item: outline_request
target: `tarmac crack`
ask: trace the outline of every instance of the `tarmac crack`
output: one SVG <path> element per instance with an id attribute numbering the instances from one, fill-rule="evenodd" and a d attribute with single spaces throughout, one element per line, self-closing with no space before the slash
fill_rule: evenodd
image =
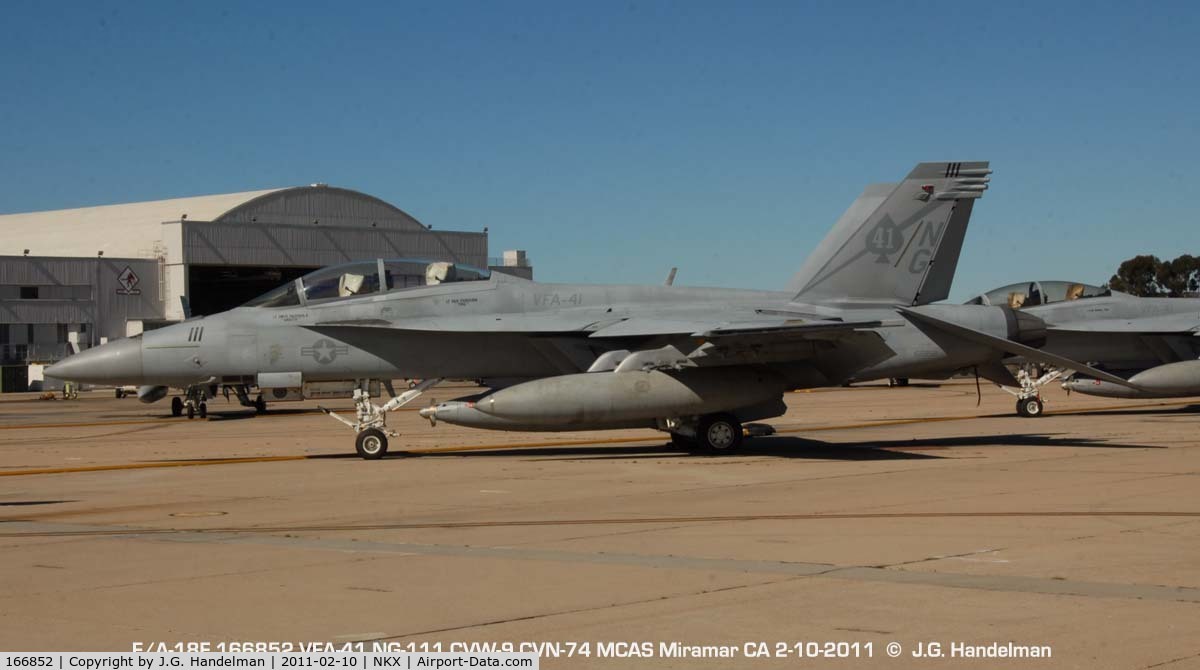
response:
<path id="1" fill-rule="evenodd" d="M 685 593 L 663 595 L 654 597 L 587 607 L 581 607 L 533 614 L 428 630 L 412 632 L 362 640 L 360 642 L 380 642 L 421 636 L 463 631 L 479 628 L 544 619 L 548 618 L 616 609 L 684 598 L 691 598 L 764 586 L 773 586 L 802 579 L 802 577 L 789 577 L 789 578 L 694 591 Z"/>
<path id="2" fill-rule="evenodd" d="M 1143 670 L 1149 670 L 1153 668 L 1158 668 L 1174 664 L 1183 661 L 1200 658 L 1200 653 L 1197 653 L 1177 658 L 1146 666 Z"/>
<path id="3" fill-rule="evenodd" d="M 871 567 L 879 569 L 889 569 L 898 568 L 903 566 L 950 559 L 964 558 L 977 555 L 1002 551 L 1007 547 L 998 547 L 998 548 L 974 550 L 957 554 L 941 555 L 937 555 L 906 561 L 888 564 L 882 564 L 866 567 Z"/>

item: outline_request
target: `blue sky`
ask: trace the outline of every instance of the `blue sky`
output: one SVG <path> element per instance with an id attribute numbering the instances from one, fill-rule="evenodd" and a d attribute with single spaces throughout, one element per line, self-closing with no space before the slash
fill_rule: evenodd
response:
<path id="1" fill-rule="evenodd" d="M 528 249 L 538 278 L 550 281 L 659 282 L 674 264 L 681 284 L 780 288 L 867 182 L 896 180 L 922 160 L 992 160 L 993 188 L 975 210 L 952 297 L 960 300 L 988 288 L 1033 277 L 1106 281 L 1120 261 L 1136 253 L 1200 254 L 1200 222 L 1192 196 L 1200 182 L 1200 3 L 687 2 L 189 3 L 177 2 L 6 3 L 0 41 L 0 212 L 19 212 L 324 182 L 377 194 L 438 229 L 490 229 L 493 256 L 507 248 Z"/>

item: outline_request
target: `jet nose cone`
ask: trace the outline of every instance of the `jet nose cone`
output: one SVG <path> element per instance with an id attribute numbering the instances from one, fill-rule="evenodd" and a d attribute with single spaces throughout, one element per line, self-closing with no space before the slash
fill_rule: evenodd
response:
<path id="1" fill-rule="evenodd" d="M 142 356 L 141 339 L 126 338 L 83 351 L 45 369 L 45 375 L 59 380 L 105 384 L 128 384 L 138 383 L 142 376 Z"/>

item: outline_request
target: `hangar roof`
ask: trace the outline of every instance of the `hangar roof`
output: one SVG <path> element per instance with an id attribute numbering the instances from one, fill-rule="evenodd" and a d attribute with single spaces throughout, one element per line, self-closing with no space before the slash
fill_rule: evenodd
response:
<path id="1" fill-rule="evenodd" d="M 146 257 L 155 244 L 162 241 L 162 223 L 181 220 L 232 223 L 311 224 L 319 220 L 321 224 L 423 230 L 424 226 L 411 216 L 385 201 L 357 191 L 315 184 L 315 185 L 58 210 L 0 215 L 0 236 L 6 241 L 0 248 L 0 255 L 20 255 L 26 248 L 36 255 L 73 256 L 93 256 L 101 249 L 107 255 Z"/>

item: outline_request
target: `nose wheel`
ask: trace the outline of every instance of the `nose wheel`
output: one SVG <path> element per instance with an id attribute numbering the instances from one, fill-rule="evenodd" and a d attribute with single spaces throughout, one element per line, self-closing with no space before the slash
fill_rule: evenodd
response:
<path id="1" fill-rule="evenodd" d="M 375 428 L 368 428 L 358 434 L 355 444 L 356 446 L 356 451 L 361 458 L 368 460 L 376 460 L 381 458 L 386 454 L 388 445 L 388 437 L 382 430 Z"/>
<path id="2" fill-rule="evenodd" d="M 1016 407 L 1018 415 L 1026 417 L 1037 417 L 1042 415 L 1044 408 L 1044 404 L 1040 397 L 1035 396 L 1030 398 L 1018 399 Z"/>

